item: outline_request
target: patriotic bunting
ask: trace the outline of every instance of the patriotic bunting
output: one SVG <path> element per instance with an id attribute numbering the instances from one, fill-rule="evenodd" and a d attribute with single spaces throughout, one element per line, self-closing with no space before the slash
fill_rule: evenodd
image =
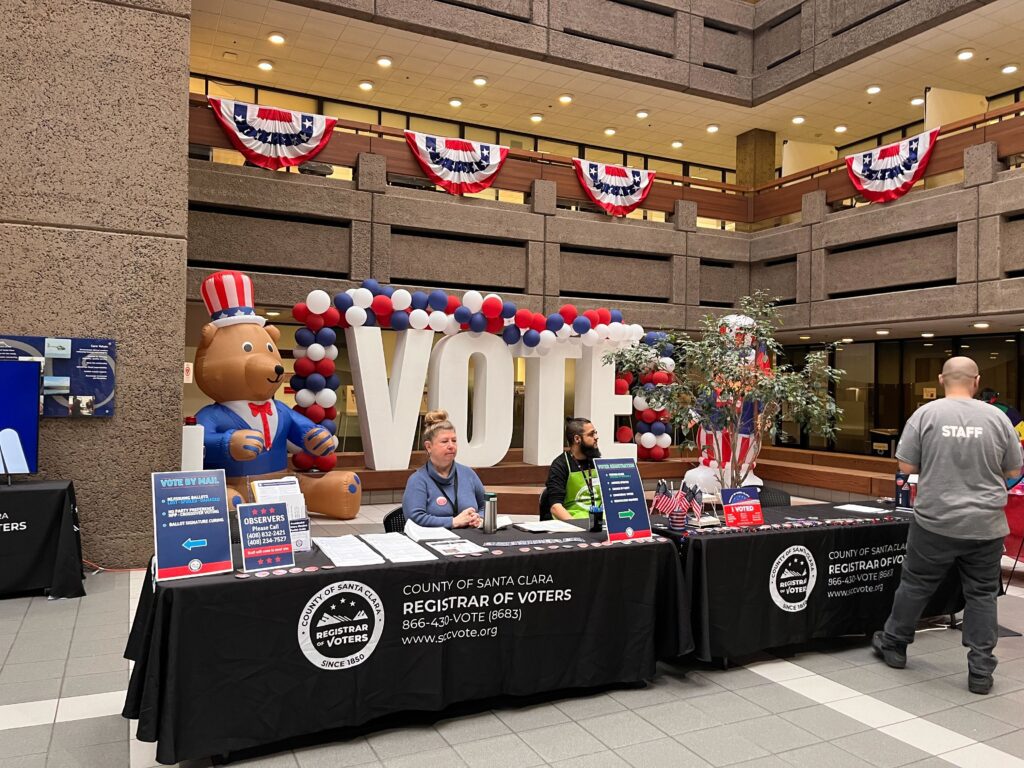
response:
<path id="1" fill-rule="evenodd" d="M 636 209 L 648 195 L 655 176 L 655 172 L 627 167 L 612 165 L 574 158 L 573 163 L 579 180 L 589 198 L 597 205 L 613 216 L 624 216 Z"/>
<path id="2" fill-rule="evenodd" d="M 490 187 L 508 155 L 508 147 L 458 139 L 440 137 L 411 131 L 405 131 L 406 140 L 414 155 L 428 177 L 438 185 L 451 194 L 456 195 L 479 192 Z"/>
<path id="3" fill-rule="evenodd" d="M 323 149 L 331 138 L 337 119 L 321 115 L 309 114 L 250 104 L 238 101 L 208 97 L 215 117 L 234 147 L 251 163 L 272 170 L 298 165 L 311 159 Z"/>
<path id="4" fill-rule="evenodd" d="M 870 202 L 886 202 L 900 198 L 917 182 L 923 177 L 940 129 L 934 129 L 895 143 L 846 157 L 846 162 L 850 178 L 857 190 Z"/>

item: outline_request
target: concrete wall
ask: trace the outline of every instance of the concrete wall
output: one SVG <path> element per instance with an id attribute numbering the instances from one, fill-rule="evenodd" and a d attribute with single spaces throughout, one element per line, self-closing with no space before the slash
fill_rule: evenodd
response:
<path id="1" fill-rule="evenodd" d="M 41 425 L 41 475 L 75 481 L 85 557 L 106 566 L 143 565 L 152 550 L 149 472 L 179 466 L 187 219 L 187 63 L 190 3 L 186 0 L 120 0 L 116 3 L 54 0 L 0 0 L 4 28 L 5 96 L 0 102 L 0 119 L 6 126 L 19 126 L 15 143 L 22 149 L 6 153 L 0 199 L 3 222 L 0 226 L 0 328 L 4 333 L 68 337 L 108 337 L 117 341 L 116 414 L 112 419 L 45 419 Z"/>
<path id="2" fill-rule="evenodd" d="M 755 3 L 738 0 L 535 0 L 291 0 L 295 3 L 482 47 L 694 93 L 715 99 L 748 105 L 756 104 L 881 48 L 892 45 L 934 25 L 985 5 L 992 0 L 763 0 Z"/>

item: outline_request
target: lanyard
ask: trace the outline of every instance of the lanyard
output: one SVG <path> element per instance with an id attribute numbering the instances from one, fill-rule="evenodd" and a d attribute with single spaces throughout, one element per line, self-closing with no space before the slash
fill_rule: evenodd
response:
<path id="1" fill-rule="evenodd" d="M 450 497 L 442 486 L 438 483 L 436 479 L 432 477 L 431 478 L 435 485 L 451 506 L 453 517 L 457 515 L 456 504 L 458 500 L 458 486 L 459 480 L 456 463 L 453 463 L 452 468 L 452 472 L 454 475 L 454 485 L 455 501 Z"/>
<path id="2" fill-rule="evenodd" d="M 572 473 L 572 464 L 569 463 L 569 459 L 571 458 L 578 468 L 578 470 L 582 475 L 588 490 L 590 504 L 594 506 L 595 500 L 595 496 L 592 477 L 586 473 L 588 472 L 583 469 L 581 464 L 573 457 L 567 453 L 566 456 L 567 467 L 570 473 Z"/>

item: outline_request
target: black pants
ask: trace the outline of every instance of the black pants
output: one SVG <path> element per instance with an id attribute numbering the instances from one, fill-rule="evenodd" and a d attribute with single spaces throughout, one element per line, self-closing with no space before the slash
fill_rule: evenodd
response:
<path id="1" fill-rule="evenodd" d="M 998 638 L 997 601 L 1000 585 L 1000 564 L 1004 539 L 974 540 L 950 538 L 929 531 L 911 521 L 900 585 L 895 595 L 892 610 L 884 628 L 886 644 L 900 645 L 912 643 L 917 623 L 928 602 L 951 568 L 955 567 L 959 570 L 966 604 L 963 617 L 962 643 L 968 650 L 968 668 L 972 675 L 991 676 L 997 664 L 993 651 Z"/>

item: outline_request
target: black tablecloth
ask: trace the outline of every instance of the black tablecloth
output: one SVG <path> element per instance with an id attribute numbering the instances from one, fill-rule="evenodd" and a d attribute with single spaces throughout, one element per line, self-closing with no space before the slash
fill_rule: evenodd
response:
<path id="1" fill-rule="evenodd" d="M 803 643 L 813 639 L 867 633 L 881 628 L 889 613 L 898 583 L 911 516 L 880 509 L 880 515 L 843 511 L 826 504 L 765 509 L 766 524 L 792 524 L 794 520 L 867 519 L 868 523 L 794 528 L 768 531 L 748 530 L 718 534 L 706 532 L 685 537 L 656 525 L 656 529 L 678 542 L 684 563 L 685 582 L 692 605 L 692 622 L 696 657 L 706 661 L 746 655 L 765 649 Z M 938 615 L 954 612 L 963 606 L 959 578 L 954 571 L 938 591 L 925 615 Z"/>
<path id="2" fill-rule="evenodd" d="M 52 598 L 70 598 L 84 596 L 82 560 L 78 517 L 73 484 L 68 481 L 29 481 L 0 486 L 0 596 L 44 588 Z"/>
<path id="3" fill-rule="evenodd" d="M 383 715 L 409 710 L 436 711 L 460 701 L 644 680 L 654 676 L 656 659 L 685 655 L 692 647 L 680 565 L 674 545 L 662 539 L 594 547 L 604 536 L 580 532 L 561 544 L 534 543 L 560 536 L 513 531 L 487 535 L 475 530 L 463 535 L 480 543 L 499 542 L 500 555 L 445 557 L 425 563 L 370 565 L 239 580 L 230 574 L 144 585 L 125 657 L 136 660 L 123 715 L 139 719 L 138 739 L 158 742 L 157 759 L 165 763 L 231 752 L 337 727 L 362 724 Z M 317 552 L 299 556 L 300 566 L 328 564 L 327 557 Z M 416 601 L 451 599 L 447 606 L 416 605 Z M 331 638 L 355 638 L 353 643 L 330 646 Z M 340 669 L 323 668 L 360 659 L 365 660 Z M 488 600 L 471 605 L 468 598 L 483 596 Z M 524 553 L 520 541 L 534 542 Z"/>

